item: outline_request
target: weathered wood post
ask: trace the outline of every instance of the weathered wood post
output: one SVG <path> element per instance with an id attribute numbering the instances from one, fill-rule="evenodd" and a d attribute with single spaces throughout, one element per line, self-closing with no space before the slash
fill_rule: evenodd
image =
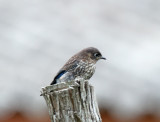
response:
<path id="1" fill-rule="evenodd" d="M 93 86 L 89 85 L 88 81 L 84 82 L 85 81 L 82 81 L 78 83 L 74 81 L 72 82 L 68 82 L 57 84 L 51 86 L 47 86 L 44 88 L 42 88 L 41 94 L 44 98 L 47 104 L 49 111 L 51 122 L 101 122 L 101 119 L 98 107 L 96 98 L 94 93 L 94 89 Z"/>

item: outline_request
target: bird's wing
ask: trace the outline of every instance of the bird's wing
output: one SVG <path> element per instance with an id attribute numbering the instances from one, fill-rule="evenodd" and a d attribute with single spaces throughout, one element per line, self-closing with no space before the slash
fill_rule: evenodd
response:
<path id="1" fill-rule="evenodd" d="M 51 83 L 51 85 L 56 84 L 57 83 L 57 79 L 58 79 L 67 72 L 68 72 L 75 69 L 78 65 L 78 62 L 80 61 L 75 61 L 77 60 L 73 61 L 70 61 L 65 64 L 57 74 Z"/>
<path id="2" fill-rule="evenodd" d="M 74 60 L 72 61 L 68 61 L 62 68 L 62 70 L 69 71 L 73 71 L 78 65 L 80 61 Z"/>
<path id="3" fill-rule="evenodd" d="M 66 73 L 66 71 L 64 70 L 60 70 L 57 74 L 54 79 L 51 83 L 50 85 L 56 84 L 57 83 L 57 79 L 59 79 L 62 75 Z"/>

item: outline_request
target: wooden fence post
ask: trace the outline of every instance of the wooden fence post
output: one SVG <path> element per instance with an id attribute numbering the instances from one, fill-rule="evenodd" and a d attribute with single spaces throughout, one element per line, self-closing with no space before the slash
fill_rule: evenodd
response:
<path id="1" fill-rule="evenodd" d="M 51 122 L 101 122 L 101 119 L 98 107 L 97 102 L 95 95 L 93 86 L 89 85 L 88 81 L 82 81 L 78 83 L 74 81 L 70 82 L 65 82 L 49 86 L 47 86 L 44 88 L 42 88 L 41 94 L 44 98 L 48 107 Z"/>

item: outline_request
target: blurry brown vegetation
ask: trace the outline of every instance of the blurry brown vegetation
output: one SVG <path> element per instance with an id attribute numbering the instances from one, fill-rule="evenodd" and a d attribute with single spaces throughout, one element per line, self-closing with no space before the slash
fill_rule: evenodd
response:
<path id="1" fill-rule="evenodd" d="M 117 119 L 110 115 L 107 111 L 103 110 L 101 112 L 102 121 L 105 122 L 160 122 L 160 117 L 159 119 L 154 117 L 155 116 L 149 115 L 145 115 L 142 117 L 136 118 L 133 120 L 123 120 Z M 21 113 L 16 113 L 14 116 L 9 119 L 5 120 L 1 120 L 0 118 L 0 122 L 50 122 L 49 116 L 47 115 L 44 117 L 40 119 L 34 118 L 26 119 L 28 118 L 24 117 Z"/>

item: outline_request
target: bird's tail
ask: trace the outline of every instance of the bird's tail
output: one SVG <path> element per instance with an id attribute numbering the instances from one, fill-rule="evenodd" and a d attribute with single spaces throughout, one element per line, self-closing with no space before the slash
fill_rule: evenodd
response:
<path id="1" fill-rule="evenodd" d="M 60 71 L 59 72 L 55 77 L 53 81 L 52 81 L 50 85 L 53 85 L 57 83 L 57 79 L 58 79 L 65 73 L 67 72 L 64 70 L 62 70 Z"/>
<path id="2" fill-rule="evenodd" d="M 50 85 L 53 85 L 57 83 L 58 82 L 54 79 L 51 83 Z"/>

